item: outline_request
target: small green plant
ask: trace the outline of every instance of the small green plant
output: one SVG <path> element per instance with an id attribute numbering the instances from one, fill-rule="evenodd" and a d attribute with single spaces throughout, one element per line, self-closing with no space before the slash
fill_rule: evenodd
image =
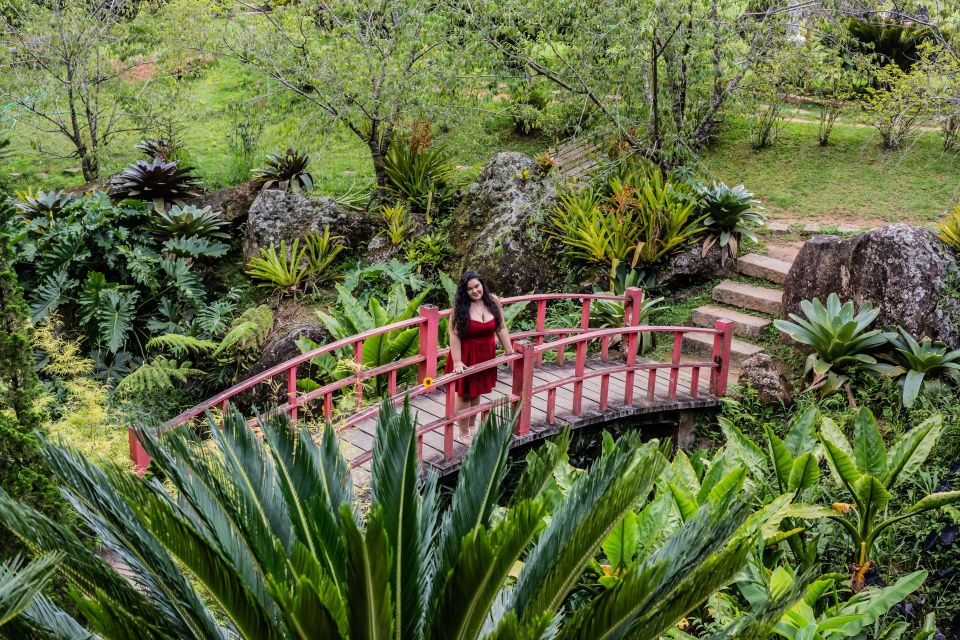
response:
<path id="1" fill-rule="evenodd" d="M 443 210 L 456 198 L 455 171 L 450 160 L 450 155 L 440 147 L 425 148 L 412 144 L 392 144 L 384 161 L 384 170 L 387 176 L 389 192 L 417 211 Z"/>
<path id="2" fill-rule="evenodd" d="M 544 152 L 537 155 L 534 159 L 540 168 L 546 173 L 548 173 L 556 168 L 558 160 L 555 156 L 553 156 L 548 152 Z"/>
<path id="3" fill-rule="evenodd" d="M 697 191 L 700 198 L 698 205 L 698 213 L 704 217 L 703 224 L 707 227 L 708 232 L 703 244 L 702 253 L 704 257 L 713 245 L 718 243 L 726 255 L 733 258 L 737 256 L 740 237 L 744 236 L 756 242 L 757 238 L 754 232 L 755 227 L 763 225 L 766 219 L 759 206 L 759 202 L 742 184 L 731 188 L 723 183 L 714 183 L 708 187 L 700 187 Z"/>
<path id="4" fill-rule="evenodd" d="M 805 317 L 789 314 L 792 321 L 774 320 L 774 326 L 789 335 L 792 339 L 814 349 L 805 362 L 804 377 L 812 376 L 810 390 L 820 389 L 823 394 L 832 393 L 847 385 L 848 377 L 843 373 L 853 368 L 861 368 L 880 373 L 893 373 L 894 367 L 879 363 L 871 353 L 887 344 L 895 334 L 878 330 L 867 330 L 881 312 L 866 301 L 857 312 L 851 300 L 841 305 L 839 297 L 835 292 L 828 296 L 826 307 L 819 299 L 801 301 L 800 305 Z"/>
<path id="5" fill-rule="evenodd" d="M 539 133 L 547 126 L 549 119 L 547 111 L 549 104 L 549 97 L 545 88 L 537 83 L 527 81 L 517 86 L 512 92 L 507 102 L 507 112 L 513 124 L 514 129 L 517 133 L 528 135 Z"/>
<path id="6" fill-rule="evenodd" d="M 159 209 L 155 211 L 150 226 L 150 231 L 163 238 L 212 238 L 229 239 L 229 222 L 225 221 L 220 212 L 213 211 L 209 206 L 202 208 L 191 205 L 174 205 L 168 210 Z"/>
<path id="7" fill-rule="evenodd" d="M 384 205 L 381 209 L 381 214 L 386 225 L 387 236 L 393 246 L 401 244 L 404 238 L 409 231 L 411 227 L 408 211 L 405 205 L 401 203 L 391 206 Z"/>
<path id="8" fill-rule="evenodd" d="M 167 162 L 158 157 L 150 161 L 140 160 L 126 167 L 112 179 L 109 194 L 116 200 L 130 199 L 151 202 L 156 210 L 166 209 L 170 205 L 199 195 L 199 181 L 193 174 L 191 169 L 178 167 L 178 162 Z"/>
<path id="9" fill-rule="evenodd" d="M 158 158 L 166 162 L 171 162 L 177 160 L 183 148 L 177 140 L 170 138 L 153 138 L 143 140 L 136 144 L 135 148 L 141 151 L 151 160 Z"/>
<path id="10" fill-rule="evenodd" d="M 897 327 L 890 341 L 891 349 L 884 354 L 884 358 L 896 366 L 899 370 L 895 375 L 903 374 L 902 387 L 902 402 L 905 407 L 912 407 L 925 383 L 931 378 L 940 375 L 947 377 L 960 384 L 960 349 L 952 350 L 944 343 L 925 338 L 919 342 L 901 327 Z"/>
<path id="11" fill-rule="evenodd" d="M 939 232 L 938 237 L 956 252 L 960 252 L 960 205 L 957 205 L 952 212 L 944 220 L 937 224 L 937 228 Z"/>
<path id="12" fill-rule="evenodd" d="M 254 171 L 253 183 L 260 189 L 278 189 L 286 191 L 297 189 L 304 191 L 313 190 L 313 177 L 306 169 L 311 159 L 310 155 L 291 147 L 282 152 L 277 151 L 267 155 L 266 167 Z"/>
<path id="13" fill-rule="evenodd" d="M 626 265 L 620 262 L 611 277 L 610 290 L 605 292 L 595 284 L 593 290 L 594 294 L 608 293 L 619 296 L 625 295 L 626 289 L 631 287 L 650 288 L 654 285 L 654 276 L 648 277 L 643 270 L 635 269 L 628 269 Z M 593 300 L 591 304 L 591 327 L 602 328 L 624 326 L 625 302 L 610 300 Z M 648 298 L 644 297 L 641 307 L 638 324 L 643 325 L 650 324 L 650 317 L 659 310 L 663 297 Z M 655 346 L 655 333 L 644 332 L 640 336 L 639 353 L 646 353 Z"/>
<path id="14" fill-rule="evenodd" d="M 343 244 L 337 241 L 342 240 L 342 236 L 331 236 L 328 224 L 322 233 L 315 231 L 310 232 L 305 238 L 305 251 L 304 256 L 306 260 L 311 280 L 316 284 L 329 280 L 331 276 L 333 264 L 337 257 L 344 249 Z"/>
<path id="15" fill-rule="evenodd" d="M 15 206 L 20 211 L 29 218 L 44 216 L 53 217 L 77 199 L 74 194 L 67 194 L 59 190 L 45 192 L 39 191 L 35 194 L 24 193 L 18 195 L 18 201 Z"/>
<path id="16" fill-rule="evenodd" d="M 839 524 L 850 540 L 854 553 L 851 569 L 851 585 L 855 594 L 863 589 L 866 575 L 874 565 L 873 547 L 880 535 L 891 526 L 919 515 L 960 501 L 960 491 L 933 493 L 913 502 L 895 514 L 889 514 L 888 509 L 894 496 L 891 491 L 920 469 L 934 448 L 942 433 L 942 417 L 936 414 L 899 437 L 890 449 L 886 448 L 873 415 L 867 408 L 861 408 L 856 420 L 852 446 L 836 423 L 827 417 L 823 420 L 819 436 L 826 457 L 834 477 L 853 501 L 848 504 L 835 504 L 835 510 L 839 512 L 830 519 Z"/>
<path id="17" fill-rule="evenodd" d="M 448 237 L 441 231 L 436 231 L 432 233 L 423 235 L 415 241 L 409 244 L 406 254 L 407 261 L 416 264 L 418 271 L 423 272 L 424 268 L 429 271 L 438 269 L 448 257 L 450 249 Z"/>
<path id="18" fill-rule="evenodd" d="M 260 256 L 250 260 L 246 273 L 258 282 L 258 287 L 275 288 L 280 294 L 287 292 L 295 294 L 310 274 L 310 269 L 306 259 L 307 247 L 300 247 L 300 240 L 295 238 L 288 252 L 285 241 L 281 241 L 279 247 L 272 244 L 267 248 L 260 248 Z"/>

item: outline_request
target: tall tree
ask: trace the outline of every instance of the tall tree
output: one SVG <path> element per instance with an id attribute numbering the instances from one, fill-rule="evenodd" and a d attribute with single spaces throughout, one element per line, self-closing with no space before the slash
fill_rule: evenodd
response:
<path id="1" fill-rule="evenodd" d="M 265 74 L 281 86 L 316 107 L 320 116 L 345 126 L 361 140 L 369 150 L 379 189 L 383 190 L 387 183 L 384 161 L 398 127 L 404 119 L 422 113 L 431 96 L 439 92 L 445 76 L 438 58 L 450 36 L 445 27 L 445 15 L 431 0 L 306 0 L 288 3 L 272 11 L 262 11 L 253 3 L 239 0 L 236 5 L 247 12 L 236 16 L 241 26 L 230 25 L 223 33 L 226 52 Z"/>

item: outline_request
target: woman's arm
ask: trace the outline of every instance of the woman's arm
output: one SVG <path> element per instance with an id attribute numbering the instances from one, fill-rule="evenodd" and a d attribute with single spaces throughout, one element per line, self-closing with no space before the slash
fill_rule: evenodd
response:
<path id="1" fill-rule="evenodd" d="M 500 328 L 497 331 L 497 335 L 506 355 L 510 355 L 514 351 L 502 306 L 498 297 L 496 296 L 492 296 L 493 301 L 497 306 L 499 310 L 502 323 Z"/>
<path id="2" fill-rule="evenodd" d="M 461 342 L 455 328 L 453 315 L 451 314 L 448 323 L 449 334 L 450 352 L 449 356 L 452 360 L 453 364 L 452 373 L 460 373 L 467 369 L 462 360 Z"/>

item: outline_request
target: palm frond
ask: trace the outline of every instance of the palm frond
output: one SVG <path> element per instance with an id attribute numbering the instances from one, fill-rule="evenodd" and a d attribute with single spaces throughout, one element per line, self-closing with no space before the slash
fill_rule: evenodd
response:
<path id="1" fill-rule="evenodd" d="M 55 572 L 62 557 L 62 553 L 52 553 L 30 563 L 22 564 L 20 558 L 14 558 L 10 565 L 0 562 L 0 626 L 4 625 L 22 612 L 41 591 Z"/>
<path id="2" fill-rule="evenodd" d="M 368 518 L 365 532 L 361 533 L 348 505 L 341 505 L 340 520 L 346 539 L 347 561 L 347 601 L 349 605 L 350 637 L 371 640 L 390 640 L 393 636 L 393 617 L 391 591 L 391 578 L 389 568 L 390 545 L 383 521 L 383 514 L 380 506 L 375 507 Z"/>

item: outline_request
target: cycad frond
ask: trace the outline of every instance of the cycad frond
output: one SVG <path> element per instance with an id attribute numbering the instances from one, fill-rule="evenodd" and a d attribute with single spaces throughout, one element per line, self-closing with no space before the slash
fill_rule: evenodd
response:
<path id="1" fill-rule="evenodd" d="M 62 553 L 52 553 L 30 563 L 22 565 L 19 558 L 14 558 L 10 566 L 0 562 L 0 627 L 20 614 L 42 590 L 51 576 L 55 573 L 58 564 L 62 558 Z"/>
<path id="2" fill-rule="evenodd" d="M 639 496 L 647 493 L 662 471 L 662 458 L 658 456 L 655 441 L 641 445 L 638 437 L 629 434 L 622 437 L 615 448 L 595 462 L 588 473 L 577 479 L 557 512 L 529 555 L 514 592 L 513 608 L 523 621 L 546 612 L 555 612 L 603 541 Z"/>
<path id="3" fill-rule="evenodd" d="M 567 461 L 571 434 L 569 429 L 565 429 L 560 434 L 544 444 L 539 450 L 530 451 L 525 458 L 526 465 L 517 484 L 513 497 L 514 501 L 536 499 L 553 480 L 553 474 L 558 465 Z"/>
<path id="4" fill-rule="evenodd" d="M 362 534 L 354 520 L 349 505 L 341 505 L 340 520 L 345 536 L 347 556 L 347 600 L 349 607 L 351 638 L 362 638 L 368 640 L 390 640 L 393 636 L 393 616 L 391 592 L 389 540 L 384 526 L 382 509 L 378 506 L 373 508 L 367 521 L 365 530 Z"/>

